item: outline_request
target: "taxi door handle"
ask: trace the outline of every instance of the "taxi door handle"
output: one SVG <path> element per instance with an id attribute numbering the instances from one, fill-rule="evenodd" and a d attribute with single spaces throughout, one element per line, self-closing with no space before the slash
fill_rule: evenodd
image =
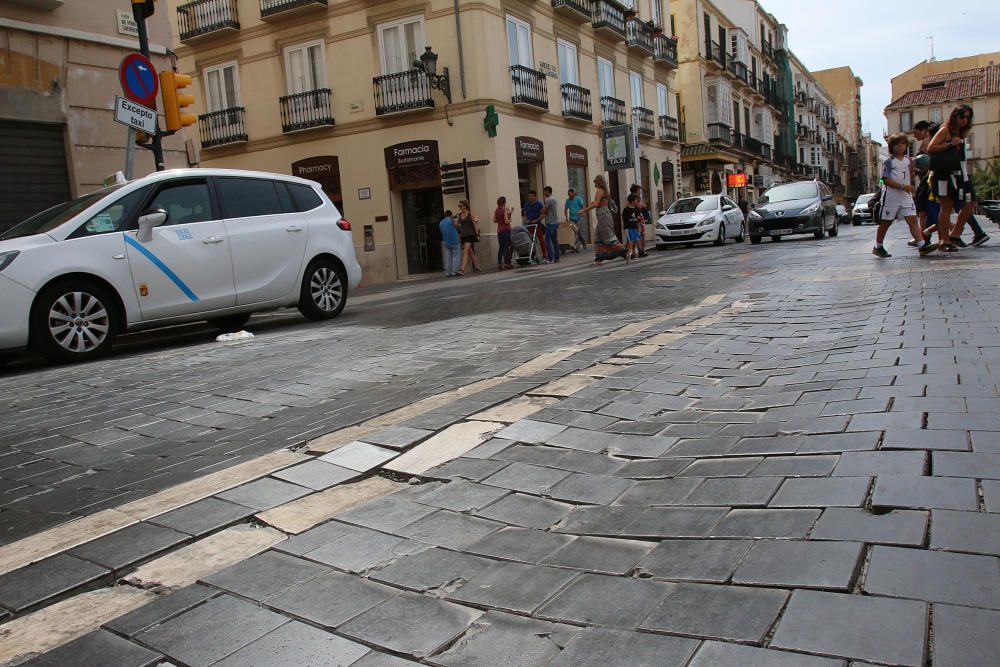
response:
<path id="1" fill-rule="evenodd" d="M 300 226 L 294 225 L 286 228 L 286 231 L 291 232 L 299 232 L 303 230 L 304 229 Z"/>
<path id="2" fill-rule="evenodd" d="M 215 244 L 222 243 L 224 239 L 215 236 L 211 236 L 204 239 L 203 242 L 205 244 Z"/>

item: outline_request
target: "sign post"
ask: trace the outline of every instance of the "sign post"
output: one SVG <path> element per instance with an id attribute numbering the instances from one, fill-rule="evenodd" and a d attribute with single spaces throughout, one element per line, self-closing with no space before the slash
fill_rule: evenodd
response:
<path id="1" fill-rule="evenodd" d="M 137 26 L 140 52 L 148 64 L 150 55 L 146 22 L 146 17 L 156 9 L 151 0 L 132 0 L 133 16 Z M 155 130 L 151 133 L 151 149 L 153 153 L 156 172 L 165 169 L 160 132 L 158 128 L 154 111 L 153 125 Z M 155 91 L 152 98 L 155 102 Z"/>

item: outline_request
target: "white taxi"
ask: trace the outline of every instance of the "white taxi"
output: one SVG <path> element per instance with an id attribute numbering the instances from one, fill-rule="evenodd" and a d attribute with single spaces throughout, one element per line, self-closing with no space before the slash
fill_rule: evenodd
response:
<path id="1" fill-rule="evenodd" d="M 337 316 L 345 306 L 348 289 L 361 283 L 361 269 L 355 257 L 350 226 L 315 182 L 280 174 L 220 169 L 187 169 L 166 171 L 84 195 L 37 214 L 0 235 L 0 358 L 30 346 L 55 361 L 77 361 L 97 357 L 109 349 L 116 334 L 203 319 L 225 331 L 239 330 L 255 311 L 295 306 L 309 319 L 320 320 Z"/>

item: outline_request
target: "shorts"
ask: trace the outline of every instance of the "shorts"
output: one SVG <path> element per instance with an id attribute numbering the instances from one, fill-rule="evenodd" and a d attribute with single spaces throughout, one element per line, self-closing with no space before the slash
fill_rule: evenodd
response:
<path id="1" fill-rule="evenodd" d="M 973 190 L 971 182 L 965 180 L 963 172 L 959 171 L 939 177 L 935 181 L 935 194 L 940 202 L 945 199 L 951 199 L 954 209 L 959 209 L 968 203 L 972 202 L 975 198 L 975 194 Z"/>
<path id="2" fill-rule="evenodd" d="M 477 241 L 477 237 L 473 235 L 468 235 L 470 236 L 462 236 L 461 238 L 461 242 L 464 243 L 469 243 L 473 244 Z"/>
<path id="3" fill-rule="evenodd" d="M 880 221 L 885 222 L 892 222 L 896 220 L 902 220 L 910 216 L 916 216 L 916 208 L 911 198 L 898 202 L 893 202 L 887 201 L 882 204 L 880 215 Z"/>
<path id="4" fill-rule="evenodd" d="M 641 239 L 640 229 L 636 228 L 629 228 L 625 230 L 627 234 L 627 240 L 630 242 L 639 242 Z"/>

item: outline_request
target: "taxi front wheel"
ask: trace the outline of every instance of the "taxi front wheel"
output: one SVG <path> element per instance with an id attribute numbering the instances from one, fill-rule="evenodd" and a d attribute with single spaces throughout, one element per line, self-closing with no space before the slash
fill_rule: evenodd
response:
<path id="1" fill-rule="evenodd" d="M 119 324 L 116 304 L 106 289 L 96 284 L 84 281 L 72 280 L 54 283 L 41 291 L 35 301 L 31 314 L 31 338 L 33 346 L 46 358 L 56 361 L 73 362 L 93 359 L 106 353 L 110 348 Z"/>
<path id="2" fill-rule="evenodd" d="M 311 263 L 305 271 L 301 287 L 298 309 L 306 318 L 316 321 L 336 317 L 344 308 L 346 301 L 346 278 L 342 268 L 333 261 L 326 259 L 318 259 Z"/>

